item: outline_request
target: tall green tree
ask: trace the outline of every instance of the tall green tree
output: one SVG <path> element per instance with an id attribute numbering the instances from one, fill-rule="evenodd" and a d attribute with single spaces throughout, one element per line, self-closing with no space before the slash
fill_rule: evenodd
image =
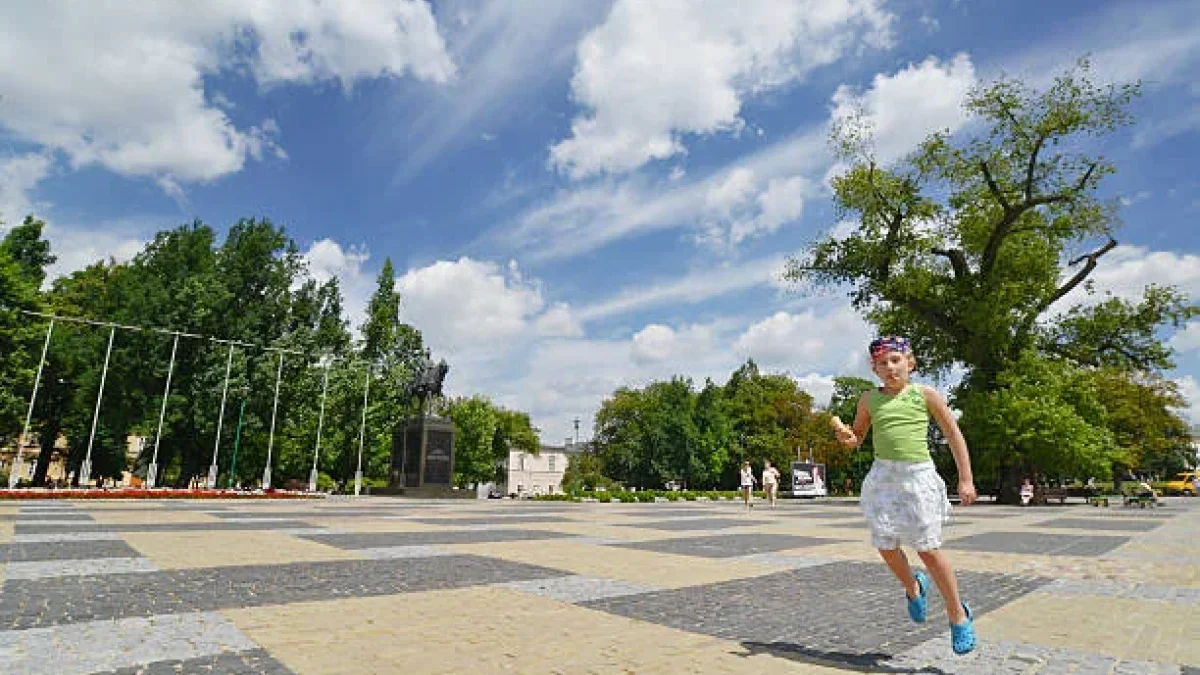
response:
<path id="1" fill-rule="evenodd" d="M 50 243 L 43 237 L 45 222 L 28 215 L 21 225 L 11 228 L 0 243 L 0 249 L 4 250 L 8 257 L 20 267 L 23 276 L 37 288 L 41 286 L 46 277 L 48 267 L 56 262 L 57 258 L 51 252 Z"/>
<path id="2" fill-rule="evenodd" d="M 37 281 L 25 265 L 13 258 L 11 239 L 17 230 L 10 230 L 0 245 L 0 381 L 3 385 L 0 389 L 0 443 L 5 443 L 19 435 L 28 394 L 32 387 L 38 355 L 37 335 L 44 331 L 44 324 L 33 320 L 19 310 L 40 310 L 40 300 L 37 290 Z"/>
<path id="3" fill-rule="evenodd" d="M 362 339 L 359 353 L 361 359 L 373 364 L 372 394 L 368 416 L 368 426 L 373 431 L 364 462 L 364 472 L 369 476 L 378 479 L 386 478 L 389 472 L 392 437 L 392 430 L 406 418 L 416 413 L 417 402 L 408 394 L 408 386 L 415 375 L 415 367 L 424 350 L 423 337 L 418 329 L 402 321 L 400 311 L 401 296 L 395 287 L 395 270 L 391 260 L 387 258 L 377 278 L 377 285 L 367 307 L 367 317 L 361 328 Z"/>
<path id="4" fill-rule="evenodd" d="M 1063 300 L 1089 290 L 1089 277 L 1116 246 L 1117 209 L 1097 194 L 1102 179 L 1116 170 L 1102 155 L 1087 152 L 1086 138 L 1107 134 L 1130 123 L 1129 104 L 1141 92 L 1138 84 L 1099 86 L 1091 79 L 1088 62 L 1084 61 L 1039 92 L 1008 77 L 973 89 L 964 104 L 973 121 L 962 134 L 934 133 L 906 158 L 893 165 L 883 165 L 872 155 L 870 130 L 859 116 L 842 123 L 833 133 L 836 148 L 849 169 L 832 181 L 839 215 L 859 223 L 850 237 L 818 239 L 804 256 L 791 260 L 786 275 L 796 282 L 849 287 L 851 301 L 882 332 L 910 335 L 922 370 L 939 376 L 958 363 L 967 371 L 955 402 L 963 411 L 962 425 L 971 447 L 997 455 L 986 462 L 1014 482 L 1022 456 L 1060 468 L 1090 469 L 1110 458 L 1110 443 L 1082 444 L 1089 436 L 1080 426 L 1071 443 L 1091 459 L 1069 459 L 1070 451 L 1060 443 L 1014 453 L 1019 434 L 995 426 L 997 404 L 1014 413 L 1023 407 L 1063 413 L 1063 406 L 1079 405 L 1070 419 L 1093 419 L 1089 398 L 1078 396 L 1076 373 L 1062 372 L 1059 359 L 1076 368 L 1107 366 L 1152 373 L 1171 367 L 1170 350 L 1161 344 L 1159 329 L 1184 322 L 1197 312 L 1176 289 L 1150 288 L 1139 302 L 1116 299 L 1062 308 Z M 1044 409 L 1036 388 L 1021 388 L 1029 375 L 1013 370 L 1022 368 L 1058 377 L 1060 398 Z M 1015 402 L 1018 391 L 1029 397 Z"/>

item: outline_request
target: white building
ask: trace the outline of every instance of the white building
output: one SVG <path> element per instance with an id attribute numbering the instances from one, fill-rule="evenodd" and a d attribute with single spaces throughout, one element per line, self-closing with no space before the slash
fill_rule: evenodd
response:
<path id="1" fill-rule="evenodd" d="M 537 455 L 516 450 L 510 450 L 507 464 L 506 483 L 498 487 L 501 494 L 525 497 L 546 494 L 562 494 L 562 479 L 571 456 L 578 455 L 590 450 L 592 444 L 584 442 L 576 443 L 569 441 L 561 446 L 541 445 Z"/>

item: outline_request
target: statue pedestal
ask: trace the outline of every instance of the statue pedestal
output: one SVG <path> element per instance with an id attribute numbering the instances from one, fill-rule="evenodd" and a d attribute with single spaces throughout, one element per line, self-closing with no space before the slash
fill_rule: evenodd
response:
<path id="1" fill-rule="evenodd" d="M 454 457 L 454 426 L 450 420 L 423 415 L 408 420 L 394 430 L 389 487 L 403 489 L 405 494 L 432 494 L 451 490 L 453 483 Z"/>

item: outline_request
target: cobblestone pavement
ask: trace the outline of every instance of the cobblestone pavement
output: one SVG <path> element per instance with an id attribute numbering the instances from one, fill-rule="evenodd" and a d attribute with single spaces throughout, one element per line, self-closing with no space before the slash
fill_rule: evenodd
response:
<path id="1" fill-rule="evenodd" d="M 944 538 L 964 596 L 975 610 L 981 647 L 966 658 L 952 655 L 942 602 L 932 588 L 928 623 L 908 621 L 902 591 L 870 546 L 866 528 L 853 505 L 836 501 L 785 502 L 748 511 L 738 502 L 594 504 L 333 498 L 300 503 L 196 501 L 0 503 L 0 672 L 41 674 L 142 673 L 763 673 L 1200 673 L 1200 500 L 1180 498 L 1154 510 L 1073 505 L 1022 509 L 985 504 L 957 510 Z"/>

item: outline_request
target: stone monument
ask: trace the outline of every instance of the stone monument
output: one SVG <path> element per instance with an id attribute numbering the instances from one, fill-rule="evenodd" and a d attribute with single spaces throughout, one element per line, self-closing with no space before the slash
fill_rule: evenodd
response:
<path id="1" fill-rule="evenodd" d="M 443 396 L 443 384 L 449 368 L 445 361 L 434 363 L 427 352 L 418 363 L 408 392 L 421 403 L 418 415 L 402 422 L 393 432 L 392 454 L 389 487 L 404 494 L 428 496 L 451 496 L 457 492 L 452 490 L 454 465 L 454 427 L 451 421 L 431 414 L 433 402 Z"/>

